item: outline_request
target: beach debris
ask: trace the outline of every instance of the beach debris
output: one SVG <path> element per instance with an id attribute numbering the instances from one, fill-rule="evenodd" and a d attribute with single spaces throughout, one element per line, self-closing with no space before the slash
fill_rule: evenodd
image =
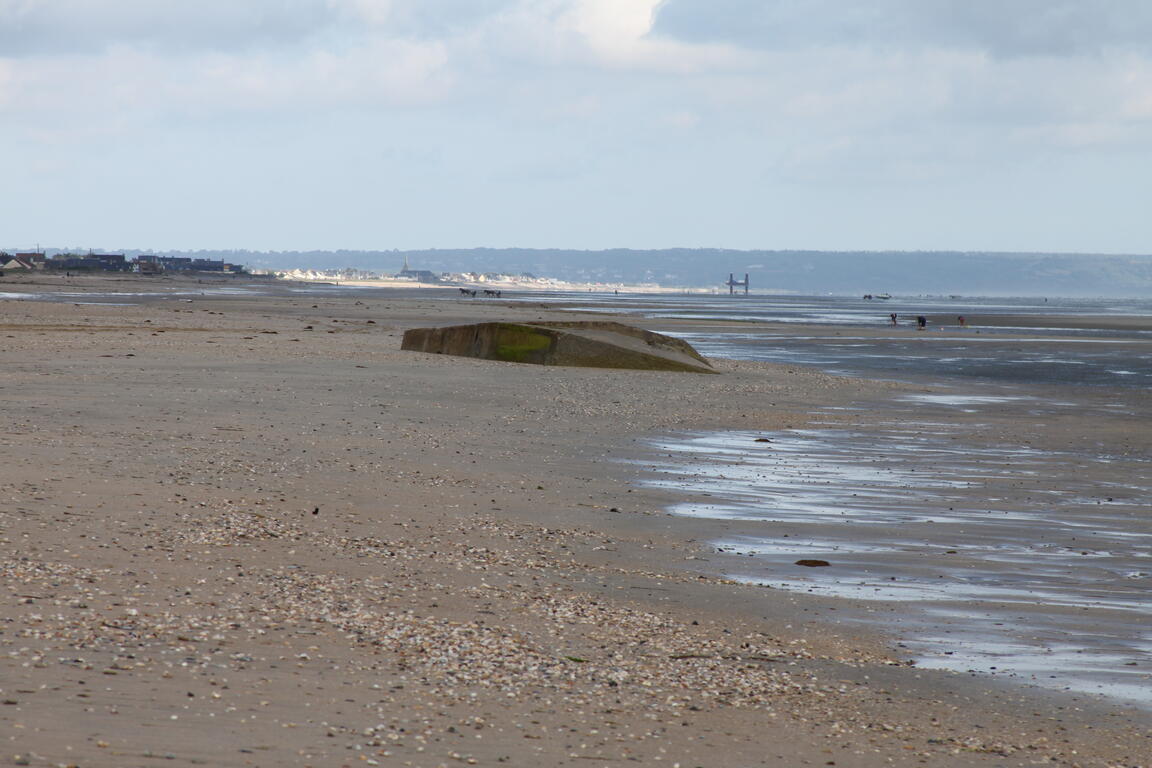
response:
<path id="1" fill-rule="evenodd" d="M 596 321 L 522 323 L 494 322 L 469 325 L 410 329 L 403 334 L 402 350 L 425 352 L 511 362 L 547 365 L 710 373 L 718 373 L 692 346 L 682 340 L 618 323 Z"/>
<path id="2" fill-rule="evenodd" d="M 829 561 L 818 559 L 799 559 L 793 564 L 806 567 L 827 567 L 831 565 Z"/>
<path id="3" fill-rule="evenodd" d="M 317 505 L 312 512 L 313 515 L 317 515 L 320 513 L 320 509 Z"/>

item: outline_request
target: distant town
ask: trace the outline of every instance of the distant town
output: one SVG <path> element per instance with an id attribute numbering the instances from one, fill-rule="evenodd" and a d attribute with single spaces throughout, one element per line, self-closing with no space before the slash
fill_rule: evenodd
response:
<path id="1" fill-rule="evenodd" d="M 285 271 L 270 271 L 266 273 L 281 279 L 317 282 L 379 284 L 410 284 L 456 286 L 478 286 L 500 290 L 530 290 L 534 291 L 567 290 L 660 290 L 660 286 L 653 284 L 632 285 L 623 283 L 590 282 L 573 282 L 550 277 L 541 277 L 528 272 L 515 273 L 466 271 L 456 272 L 413 269 L 406 264 L 399 272 L 391 273 L 350 268 L 321 270 L 296 269 Z M 261 274 L 262 270 L 253 270 L 253 274 Z"/>
<path id="2" fill-rule="evenodd" d="M 159 274 L 171 272 L 208 272 L 238 274 L 247 274 L 243 266 L 218 260 L 150 255 L 139 255 L 130 259 L 124 254 L 94 253 L 79 254 L 73 253 L 59 253 L 49 256 L 42 250 L 11 254 L 0 251 L 0 269 L 4 272 L 75 272 L 79 273 L 108 272 L 151 274 Z"/>
<path id="3" fill-rule="evenodd" d="M 63 252 L 51 254 L 41 251 L 7 253 L 0 250 L 0 275 L 41 272 L 57 274 L 130 273 L 145 275 L 158 275 L 176 273 L 214 273 L 222 275 L 239 275 L 301 281 L 336 283 L 373 283 L 460 286 L 481 286 L 504 290 L 518 288 L 524 290 L 567 290 L 591 287 L 609 290 L 626 287 L 621 283 L 577 283 L 546 277 L 540 277 L 527 272 L 512 274 L 492 272 L 450 272 L 411 268 L 406 259 L 400 271 L 394 273 L 352 268 L 314 270 L 306 269 L 249 269 L 245 266 L 218 259 L 140 254 L 132 256 L 122 253 L 82 253 Z M 628 286 L 632 288 L 658 288 L 654 283 L 649 286 Z"/>

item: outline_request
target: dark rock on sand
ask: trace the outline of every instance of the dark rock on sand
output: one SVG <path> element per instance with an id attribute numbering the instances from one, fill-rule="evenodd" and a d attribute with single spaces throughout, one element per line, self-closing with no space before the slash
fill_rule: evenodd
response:
<path id="1" fill-rule="evenodd" d="M 401 349 L 512 362 L 568 366 L 715 373 L 710 364 L 690 345 L 682 340 L 613 322 L 557 322 L 525 323 L 493 322 L 471 325 L 412 329 L 405 332 Z"/>

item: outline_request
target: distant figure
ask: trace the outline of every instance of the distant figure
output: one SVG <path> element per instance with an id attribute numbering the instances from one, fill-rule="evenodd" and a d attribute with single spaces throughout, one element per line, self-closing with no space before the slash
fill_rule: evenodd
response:
<path id="1" fill-rule="evenodd" d="M 927 324 L 927 320 L 926 316 L 918 315 L 916 319 L 918 330 L 924 330 Z"/>
<path id="2" fill-rule="evenodd" d="M 965 316 L 961 315 L 957 317 L 958 325 L 961 327 L 966 327 L 966 320 Z"/>
<path id="3" fill-rule="evenodd" d="M 896 313 L 891 313 L 889 316 L 891 324 L 894 326 L 898 326 L 898 317 Z"/>

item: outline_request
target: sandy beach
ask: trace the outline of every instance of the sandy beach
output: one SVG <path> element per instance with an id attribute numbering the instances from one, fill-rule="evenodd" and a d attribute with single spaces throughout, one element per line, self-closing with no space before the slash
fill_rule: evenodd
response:
<path id="1" fill-rule="evenodd" d="M 0 610 L 0 764 L 55 766 L 665 765 L 670 766 L 1152 766 L 1152 717 L 1147 710 L 975 676 L 916 668 L 890 637 L 843 618 L 867 608 L 847 601 L 731 582 L 700 521 L 666 513 L 678 495 L 641 483 L 650 436 L 682 430 L 772 430 L 857 417 L 830 409 L 922 392 L 921 386 L 836 377 L 793 366 L 716 360 L 721 376 L 538 367 L 402 352 L 399 341 L 406 328 L 497 319 L 579 318 L 530 302 L 437 300 L 421 292 L 307 294 L 278 285 L 265 296 L 206 292 L 230 284 L 109 278 L 4 277 L 0 295 L 69 291 L 68 301 L 0 300 L 3 469 L 0 486 L 3 599 Z M 87 304 L 85 292 L 169 290 L 169 295 Z M 1028 433 L 1028 440 L 1081 440 L 1070 423 Z M 1123 433 L 1121 417 L 1103 428 Z"/>

